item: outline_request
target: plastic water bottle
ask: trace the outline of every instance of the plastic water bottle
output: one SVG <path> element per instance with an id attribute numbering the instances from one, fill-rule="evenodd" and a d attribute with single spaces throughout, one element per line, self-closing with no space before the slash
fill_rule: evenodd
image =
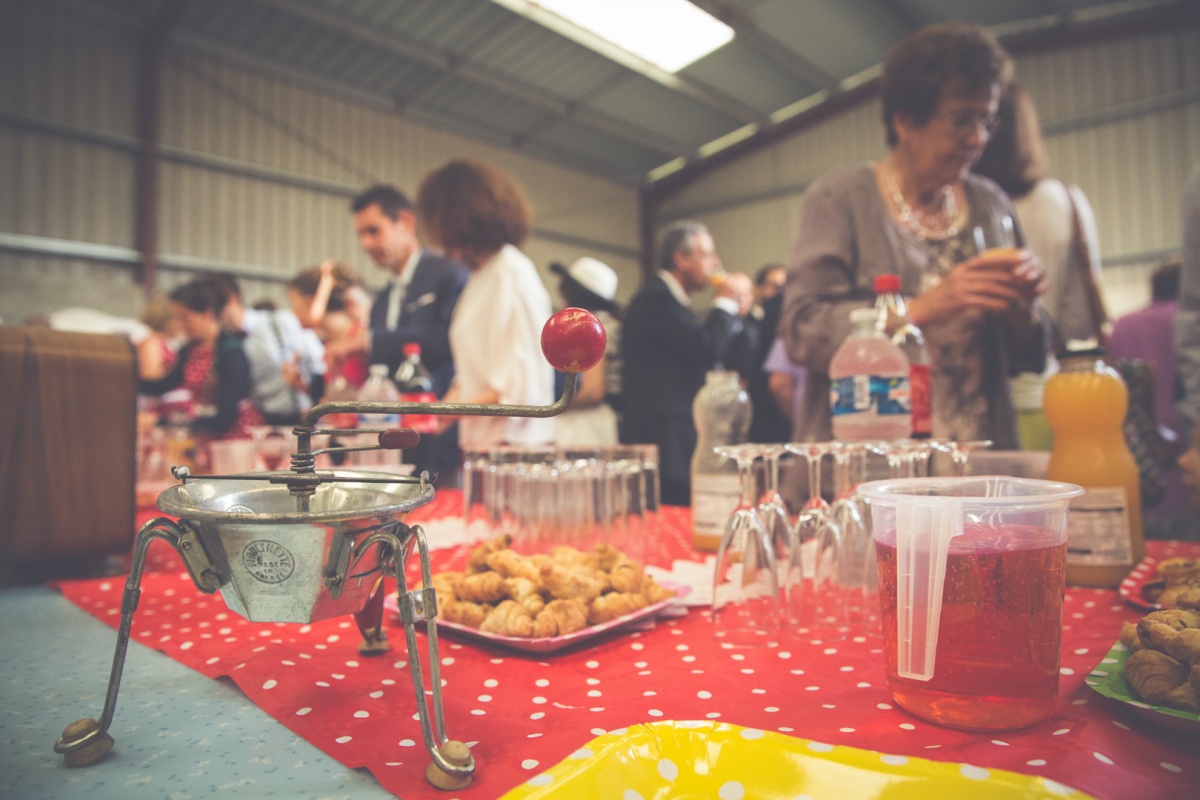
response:
<path id="1" fill-rule="evenodd" d="M 878 328 L 879 314 L 874 308 L 860 308 L 850 311 L 851 332 L 835 353 L 829 367 L 833 435 L 839 441 L 862 441 L 893 440 L 907 438 L 912 430 L 912 415 L 909 380 L 909 364 L 902 351 Z"/>
<path id="2" fill-rule="evenodd" d="M 748 394 L 740 385 L 738 373 L 731 371 L 709 371 L 705 382 L 693 401 L 693 414 L 697 440 L 691 463 L 691 503 L 693 522 L 693 542 L 697 549 L 713 551 L 718 549 L 725 525 L 740 500 L 740 481 L 736 462 L 714 452 L 713 447 L 746 443 L 752 416 L 751 403 Z"/>
<path id="3" fill-rule="evenodd" d="M 386 364 L 372 364 L 369 368 L 368 378 L 356 395 L 356 400 L 370 402 L 399 402 L 399 393 L 388 376 L 390 370 Z M 400 463 L 400 450 L 374 450 L 353 453 L 355 463 L 361 466 L 375 466 L 398 467 Z M 358 428 L 399 428 L 399 414 L 371 414 L 359 413 L 358 420 Z M 378 443 L 378 433 L 360 434 L 355 443 L 360 446 Z"/>
<path id="4" fill-rule="evenodd" d="M 910 392 L 912 416 L 911 437 L 916 438 L 929 438 L 932 434 L 931 364 L 923 333 L 908 317 L 906 304 L 901 293 L 901 283 L 898 275 L 889 274 L 877 276 L 874 283 L 874 289 L 877 296 L 876 309 L 883 332 L 902 350 L 909 363 Z"/>
<path id="5" fill-rule="evenodd" d="M 404 344 L 403 351 L 404 358 L 394 374 L 394 381 L 398 389 L 400 400 L 406 402 L 433 403 L 437 398 L 434 390 L 432 376 L 421 360 L 421 346 L 418 342 Z M 410 413 L 403 416 L 401 424 L 421 434 L 437 434 L 437 425 L 436 416 L 431 414 L 414 414 Z"/>

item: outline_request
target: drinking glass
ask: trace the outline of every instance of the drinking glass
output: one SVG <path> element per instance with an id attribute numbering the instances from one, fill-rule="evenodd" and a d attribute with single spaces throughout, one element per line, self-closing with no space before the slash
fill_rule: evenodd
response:
<path id="1" fill-rule="evenodd" d="M 878 575 L 868 499 L 857 493 L 858 485 L 865 480 L 868 454 L 874 451 L 870 443 L 849 441 L 834 451 L 835 499 L 831 506 L 830 514 L 841 535 L 841 548 L 838 561 L 838 581 L 843 599 L 847 635 L 882 636 L 878 589 Z"/>
<path id="2" fill-rule="evenodd" d="M 781 613 L 777 569 L 766 527 L 756 508 L 753 469 L 757 448 L 751 445 L 716 447 L 715 452 L 736 462 L 739 473 L 741 492 L 737 506 L 727 522 L 718 548 L 713 583 L 711 613 L 717 641 L 729 647 L 750 647 L 767 645 L 776 642 Z"/>
<path id="3" fill-rule="evenodd" d="M 968 461 L 970 454 L 974 449 L 991 447 L 993 443 L 991 440 L 974 440 L 970 441 L 960 442 L 953 441 L 937 442 L 935 447 L 950 456 L 953 466 L 953 474 L 956 478 L 965 476 Z"/>
<path id="4" fill-rule="evenodd" d="M 801 624 L 830 624 L 840 628 L 844 612 L 844 605 L 838 589 L 838 566 L 841 547 L 841 532 L 830 513 L 831 506 L 823 497 L 821 483 L 821 466 L 824 456 L 834 452 L 840 447 L 837 442 L 791 443 L 784 445 L 788 451 L 803 457 L 807 463 L 808 487 L 808 499 L 802 508 L 793 530 L 792 546 L 800 555 L 804 578 L 802 597 Z"/>
<path id="5" fill-rule="evenodd" d="M 757 447 L 757 455 L 762 459 L 763 467 L 764 488 L 758 502 L 758 512 L 766 527 L 778 570 L 778 579 L 785 622 L 795 625 L 801 624 L 803 615 L 803 594 L 804 586 L 803 563 L 800 548 L 794 545 L 794 528 L 789 509 L 779 491 L 779 463 L 781 456 L 787 455 L 787 449 L 782 445 L 763 444 Z"/>

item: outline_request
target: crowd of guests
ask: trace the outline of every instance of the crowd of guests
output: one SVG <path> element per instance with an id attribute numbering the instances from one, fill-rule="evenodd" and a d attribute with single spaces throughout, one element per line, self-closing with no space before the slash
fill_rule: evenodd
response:
<path id="1" fill-rule="evenodd" d="M 752 279 L 741 271 L 724 272 L 711 232 L 701 223 L 685 219 L 664 227 L 655 256 L 655 270 L 625 308 L 616 302 L 617 273 L 594 257 L 551 266 L 565 302 L 598 313 L 610 335 L 605 358 L 582 379 L 574 408 L 558 418 L 439 417 L 439 430 L 414 457 L 423 468 L 443 472 L 457 469 L 462 451 L 502 444 L 580 446 L 646 442 L 658 445 L 663 502 L 690 502 L 689 467 L 696 440 L 691 404 L 709 369 L 738 371 L 754 402 L 754 442 L 831 439 L 828 364 L 850 328 L 849 310 L 872 304 L 876 276 L 898 274 L 911 322 L 923 331 L 932 362 L 932 435 L 938 439 L 991 440 L 997 449 L 1018 449 L 1035 434 L 1018 426 L 1018 410 L 1037 401 L 1056 352 L 1076 341 L 1105 342 L 1110 328 L 1098 290 L 1099 252 L 1095 217 L 1082 190 L 1051 177 L 1032 98 L 1012 77 L 1012 59 L 982 26 L 952 23 L 929 26 L 905 38 L 888 53 L 881 76 L 882 126 L 888 152 L 877 161 L 835 170 L 818 179 L 806 194 L 795 243 L 786 261 L 762 266 Z M 190 425 L 215 436 L 239 436 L 254 423 L 290 424 L 317 401 L 351 397 L 374 363 L 397 369 L 406 344 L 418 343 L 439 397 L 452 402 L 546 405 L 554 400 L 556 378 L 540 352 L 540 329 L 551 313 L 550 294 L 522 246 L 530 232 L 531 209 L 519 184 L 492 164 L 457 159 L 426 176 L 413 202 L 392 186 L 374 186 L 355 198 L 350 207 L 361 247 L 390 282 L 372 298 L 352 269 L 333 260 L 299 273 L 287 285 L 290 310 L 247 309 L 232 278 L 200 278 L 170 293 L 170 318 L 186 344 L 175 354 L 150 346 L 142 356 L 143 390 L 154 395 L 185 386 L 194 399 Z M 1159 419 L 1181 451 L 1191 440 L 1192 417 L 1173 413 L 1181 392 L 1174 365 L 1175 290 L 1159 288 L 1144 321 L 1117 321 L 1115 346 L 1130 338 L 1129 330 L 1156 330 L 1122 355 L 1156 361 Z M 1183 297 L 1200 297 L 1200 269 L 1184 265 Z M 711 293 L 711 306 L 703 316 L 692 309 L 693 296 Z M 1179 315 L 1200 313 L 1200 300 Z"/>

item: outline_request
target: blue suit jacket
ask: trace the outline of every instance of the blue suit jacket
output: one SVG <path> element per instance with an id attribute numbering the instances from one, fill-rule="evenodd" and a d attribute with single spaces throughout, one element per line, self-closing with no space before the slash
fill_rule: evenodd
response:
<path id="1" fill-rule="evenodd" d="M 390 286 L 377 294 L 371 310 L 370 321 L 372 343 L 369 362 L 388 364 L 389 374 L 393 374 L 403 359 L 403 346 L 410 342 L 420 343 L 422 360 L 433 376 L 436 391 L 439 397 L 447 390 L 454 376 L 454 369 L 449 340 L 449 325 L 455 307 L 468 276 L 467 270 L 460 263 L 423 251 L 403 297 L 397 328 L 389 330 L 385 327 Z"/>
<path id="2" fill-rule="evenodd" d="M 658 444 L 664 503 L 687 504 L 686 494 L 690 481 L 690 462 L 696 440 L 691 403 L 705 380 L 706 372 L 722 364 L 731 341 L 741 330 L 741 319 L 714 307 L 702 323 L 691 309 L 680 304 L 662 279 L 655 276 L 630 302 L 622 323 L 621 349 L 624 403 L 620 439 L 626 443 L 653 443 Z"/>

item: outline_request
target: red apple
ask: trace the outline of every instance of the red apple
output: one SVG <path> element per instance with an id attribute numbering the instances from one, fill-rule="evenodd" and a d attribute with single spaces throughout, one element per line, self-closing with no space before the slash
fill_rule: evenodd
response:
<path id="1" fill-rule="evenodd" d="M 566 308 L 553 315 L 544 325 L 541 336 L 541 346 L 547 361 L 556 369 L 563 372 L 584 372 L 595 366 L 604 355 L 606 344 L 606 334 L 603 326 L 595 316 L 586 310 L 575 308 Z"/>

